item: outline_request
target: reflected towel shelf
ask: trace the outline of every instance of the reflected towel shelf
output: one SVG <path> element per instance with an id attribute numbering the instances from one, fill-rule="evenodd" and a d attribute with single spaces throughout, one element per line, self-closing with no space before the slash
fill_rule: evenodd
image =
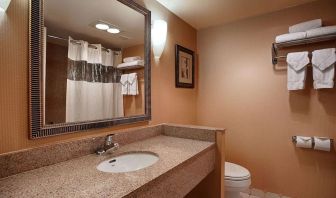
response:
<path id="1" fill-rule="evenodd" d="M 279 43 L 273 43 L 272 46 L 272 61 L 273 65 L 276 65 L 278 63 L 278 59 L 286 58 L 288 56 L 278 56 L 278 50 L 284 48 L 288 47 L 304 45 L 322 42 L 335 40 L 336 42 L 336 34 L 329 34 L 331 35 L 326 35 L 315 37 L 303 39 L 299 39 L 299 40 L 285 42 Z"/>
<path id="2" fill-rule="evenodd" d="M 133 66 L 121 67 L 117 67 L 118 69 L 123 70 L 127 70 L 140 69 L 145 67 L 142 65 L 131 65 Z"/>

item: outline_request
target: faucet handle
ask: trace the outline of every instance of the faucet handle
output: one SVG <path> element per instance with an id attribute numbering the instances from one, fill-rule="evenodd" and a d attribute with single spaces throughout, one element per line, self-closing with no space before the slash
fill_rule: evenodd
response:
<path id="1" fill-rule="evenodd" d="M 113 142 L 113 138 L 114 134 L 111 134 L 106 136 L 106 140 L 105 141 L 106 145 L 111 145 Z"/>

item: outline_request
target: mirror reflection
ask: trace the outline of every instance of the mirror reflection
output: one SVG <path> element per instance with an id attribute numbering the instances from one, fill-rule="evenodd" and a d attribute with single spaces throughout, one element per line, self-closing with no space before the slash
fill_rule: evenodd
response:
<path id="1" fill-rule="evenodd" d="M 145 20 L 144 15 L 115 0 L 44 0 L 44 51 L 43 74 L 44 106 L 44 123 L 48 125 L 53 124 L 102 120 L 139 115 L 145 114 L 144 95 L 144 46 Z"/>

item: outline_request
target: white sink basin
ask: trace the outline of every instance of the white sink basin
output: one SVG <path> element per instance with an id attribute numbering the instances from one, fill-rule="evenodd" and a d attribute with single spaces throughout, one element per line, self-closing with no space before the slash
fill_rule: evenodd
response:
<path id="1" fill-rule="evenodd" d="M 98 171 L 113 173 L 120 173 L 136 171 L 150 166 L 156 163 L 159 159 L 159 158 L 156 154 L 148 152 L 135 152 L 131 153 L 126 153 L 110 159 L 102 162 L 97 166 Z"/>

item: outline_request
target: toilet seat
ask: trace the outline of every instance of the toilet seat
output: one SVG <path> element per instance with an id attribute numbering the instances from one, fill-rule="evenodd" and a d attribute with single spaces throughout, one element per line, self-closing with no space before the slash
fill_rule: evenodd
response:
<path id="1" fill-rule="evenodd" d="M 251 176 L 250 177 L 250 172 L 245 168 L 239 165 L 233 163 L 227 162 L 225 162 L 225 180 L 236 181 L 238 181 L 249 180 Z"/>
<path id="2" fill-rule="evenodd" d="M 236 198 L 240 197 L 239 192 L 241 192 L 249 188 L 251 184 L 251 176 L 249 171 L 245 168 L 239 165 L 233 163 L 227 162 L 225 162 L 225 173 L 224 178 L 225 192 L 225 196 L 231 198 Z"/>

